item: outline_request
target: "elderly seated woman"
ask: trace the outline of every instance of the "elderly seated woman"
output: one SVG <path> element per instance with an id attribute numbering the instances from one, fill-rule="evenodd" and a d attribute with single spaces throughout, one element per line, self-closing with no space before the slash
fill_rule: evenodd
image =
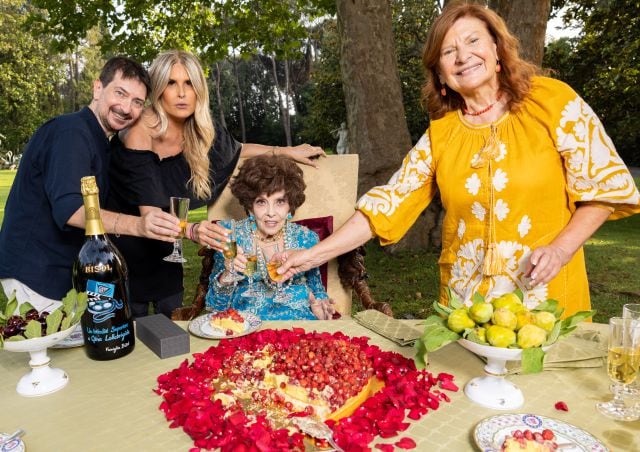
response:
<path id="1" fill-rule="evenodd" d="M 290 221 L 297 208 L 301 206 L 305 199 L 304 191 L 306 187 L 301 169 L 292 161 L 279 157 L 262 156 L 246 160 L 229 186 L 232 193 L 244 208 L 249 217 L 239 221 L 219 221 L 220 225 L 232 231 L 231 240 L 224 252 L 216 251 L 206 299 L 207 308 L 216 311 L 232 308 L 253 313 L 265 320 L 330 319 L 335 311 L 321 280 L 319 269 L 314 268 L 298 275 L 282 286 L 269 276 L 269 267 L 276 267 L 279 253 L 287 249 L 309 248 L 319 242 L 317 233 Z"/>

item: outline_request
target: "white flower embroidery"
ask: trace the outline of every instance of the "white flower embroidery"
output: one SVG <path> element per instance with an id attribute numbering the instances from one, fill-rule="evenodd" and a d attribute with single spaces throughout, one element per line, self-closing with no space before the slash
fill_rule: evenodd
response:
<path id="1" fill-rule="evenodd" d="M 531 221 L 528 215 L 524 215 L 518 225 L 517 229 L 519 234 L 521 238 L 524 238 L 529 232 L 531 228 Z"/>
<path id="2" fill-rule="evenodd" d="M 458 226 L 457 234 L 459 239 L 462 239 L 464 235 L 466 229 L 466 225 L 463 219 L 460 219 Z"/>
<path id="3" fill-rule="evenodd" d="M 500 192 L 504 189 L 506 185 L 509 180 L 507 174 L 501 169 L 497 169 L 493 177 L 493 185 L 496 191 Z"/>
<path id="4" fill-rule="evenodd" d="M 480 187 L 481 183 L 480 179 L 476 173 L 473 173 L 473 175 L 466 179 L 465 187 L 471 195 L 477 195 Z"/>
<path id="5" fill-rule="evenodd" d="M 472 204 L 471 211 L 472 209 L 472 214 L 481 221 L 485 221 L 484 220 L 486 213 L 486 209 L 477 201 Z"/>
<path id="6" fill-rule="evenodd" d="M 494 209 L 495 214 L 496 218 L 500 221 L 503 221 L 506 217 L 510 210 L 507 203 L 501 199 L 497 199 Z"/>

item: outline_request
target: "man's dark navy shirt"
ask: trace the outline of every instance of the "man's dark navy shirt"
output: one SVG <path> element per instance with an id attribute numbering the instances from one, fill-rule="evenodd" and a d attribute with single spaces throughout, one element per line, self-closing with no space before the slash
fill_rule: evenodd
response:
<path id="1" fill-rule="evenodd" d="M 100 200 L 103 205 L 108 190 L 109 142 L 95 115 L 89 108 L 85 108 L 78 112 L 60 116 L 48 121 L 35 132 L 25 149 L 5 207 L 4 219 L 0 233 L 0 278 L 15 278 L 43 296 L 54 299 L 61 299 L 72 286 L 72 266 L 84 241 L 84 230 L 66 225 L 67 221 L 83 203 L 80 188 L 80 181 L 83 176 L 95 175 L 100 192 Z"/>

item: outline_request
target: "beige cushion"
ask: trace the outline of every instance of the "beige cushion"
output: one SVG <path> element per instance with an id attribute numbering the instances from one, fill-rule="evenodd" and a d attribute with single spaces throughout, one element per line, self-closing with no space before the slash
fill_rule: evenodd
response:
<path id="1" fill-rule="evenodd" d="M 294 220 L 327 216 L 333 215 L 334 231 L 338 228 L 353 214 L 357 195 L 358 165 L 358 155 L 354 154 L 332 155 L 318 160 L 319 169 L 303 165 L 299 165 L 303 170 L 307 187 L 305 191 L 306 201 L 297 211 Z M 344 315 L 351 315 L 351 290 L 345 290 L 338 279 L 337 263 L 335 259 L 329 262 L 328 271 L 328 295 L 336 301 L 337 310 Z M 227 219 L 231 218 L 240 219 L 246 216 L 242 208 L 237 201 L 231 194 L 227 185 L 218 201 L 208 209 L 208 219 Z"/>

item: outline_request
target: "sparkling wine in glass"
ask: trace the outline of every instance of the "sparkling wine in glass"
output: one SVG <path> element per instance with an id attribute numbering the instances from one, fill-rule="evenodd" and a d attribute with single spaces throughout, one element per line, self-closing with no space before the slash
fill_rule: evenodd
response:
<path id="1" fill-rule="evenodd" d="M 635 409 L 640 417 L 640 376 L 633 382 L 624 386 L 623 395 L 630 397 L 636 400 Z M 622 317 L 630 319 L 637 325 L 640 325 L 640 303 L 628 303 L 623 305 L 623 313 Z M 640 334 L 640 329 L 635 329 L 636 334 Z"/>
<path id="2" fill-rule="evenodd" d="M 249 288 L 241 295 L 244 297 L 257 297 L 261 294 L 255 290 L 254 283 L 254 276 L 257 271 L 257 256 L 254 242 L 252 254 L 247 254 L 247 261 L 244 272 L 247 277 L 249 281 Z"/>
<path id="3" fill-rule="evenodd" d="M 225 259 L 231 260 L 230 271 L 232 281 L 237 281 L 242 278 L 238 278 L 235 271 L 235 259 L 237 255 L 237 243 L 236 222 L 232 219 L 230 222 L 230 231 L 229 240 L 226 244 L 223 250 L 223 255 Z"/>
<path id="4" fill-rule="evenodd" d="M 638 334 L 639 325 L 628 318 L 612 317 L 609 321 L 609 335 L 607 365 L 607 372 L 609 377 L 614 384 L 613 388 L 614 398 L 608 402 L 601 402 L 596 404 L 598 411 L 608 417 L 622 421 L 636 421 L 640 416 L 633 407 L 627 407 L 624 401 L 623 394 L 625 386 L 633 382 L 637 377 L 640 364 L 640 338 Z"/>
<path id="5" fill-rule="evenodd" d="M 280 247 L 277 242 L 262 246 L 261 249 L 264 259 L 270 280 L 275 283 L 276 289 L 273 301 L 276 303 L 282 304 L 288 302 L 291 298 L 291 296 L 284 293 L 282 289 L 282 283 L 283 275 L 277 273 L 277 269 L 282 265 L 282 261 L 278 255 L 280 252 Z"/>
<path id="6" fill-rule="evenodd" d="M 174 197 L 170 197 L 170 213 L 175 216 L 180 220 L 180 225 L 181 231 L 177 236 L 174 245 L 173 251 L 170 255 L 163 258 L 166 262 L 183 263 L 187 262 L 182 253 L 182 239 L 186 234 L 187 221 L 189 205 L 189 198 Z"/>

